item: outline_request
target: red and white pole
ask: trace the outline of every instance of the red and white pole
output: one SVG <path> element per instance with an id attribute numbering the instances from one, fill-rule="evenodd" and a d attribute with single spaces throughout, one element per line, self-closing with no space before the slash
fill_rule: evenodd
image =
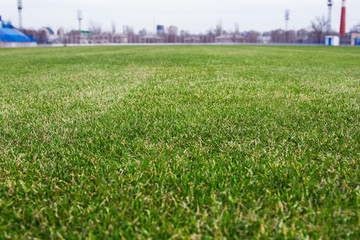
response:
<path id="1" fill-rule="evenodd" d="M 341 15 L 340 32 L 340 36 L 345 37 L 346 35 L 346 0 L 342 0 L 342 8 Z"/>

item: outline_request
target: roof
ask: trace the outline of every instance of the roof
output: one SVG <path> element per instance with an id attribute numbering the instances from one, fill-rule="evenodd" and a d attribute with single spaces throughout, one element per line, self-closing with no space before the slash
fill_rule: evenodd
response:
<path id="1" fill-rule="evenodd" d="M 47 29 L 50 35 L 54 35 L 54 31 L 50 28 L 49 27 L 45 27 L 43 28 Z"/>

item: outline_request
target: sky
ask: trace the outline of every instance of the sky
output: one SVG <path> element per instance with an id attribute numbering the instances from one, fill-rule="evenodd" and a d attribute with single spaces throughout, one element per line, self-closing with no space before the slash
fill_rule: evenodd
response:
<path id="1" fill-rule="evenodd" d="M 116 26 L 116 32 L 122 32 L 123 26 L 127 25 L 133 27 L 136 32 L 145 29 L 149 32 L 155 32 L 155 25 L 177 26 L 179 30 L 184 30 L 193 33 L 205 33 L 220 23 L 224 30 L 234 31 L 237 23 L 240 31 L 256 30 L 262 32 L 286 27 L 284 17 L 286 8 L 290 10 L 289 29 L 297 30 L 303 28 L 309 28 L 310 24 L 315 18 L 328 15 L 327 0 L 130 0 L 126 1 L 114 0 L 23 0 L 23 27 L 29 29 L 38 29 L 42 27 L 50 27 L 55 30 L 62 27 L 66 30 L 78 29 L 77 12 L 81 9 L 83 17 L 82 29 L 87 30 L 91 24 L 101 25 L 103 31 L 112 30 L 112 25 Z M 0 15 L 4 21 L 11 21 L 15 27 L 19 25 L 17 6 L 17 0 L 0 0 Z M 351 29 L 354 25 L 360 23 L 360 0 L 347 0 L 347 30 Z M 332 12 L 332 29 L 339 31 L 341 7 L 342 0 L 335 0 Z"/>

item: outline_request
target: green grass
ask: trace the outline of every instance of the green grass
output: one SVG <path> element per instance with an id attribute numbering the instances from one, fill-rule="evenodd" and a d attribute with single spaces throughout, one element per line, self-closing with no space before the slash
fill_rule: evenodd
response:
<path id="1" fill-rule="evenodd" d="M 222 239 L 268 238 L 281 239 L 353 239 L 360 238 L 360 48 L 254 46 L 132 46 L 128 47 L 103 47 L 12 49 L 0 49 L 0 238 L 83 239 L 121 238 L 132 239 Z"/>

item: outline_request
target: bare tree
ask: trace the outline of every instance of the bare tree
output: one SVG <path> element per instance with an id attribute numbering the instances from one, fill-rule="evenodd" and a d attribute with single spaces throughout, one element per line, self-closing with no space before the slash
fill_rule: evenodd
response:
<path id="1" fill-rule="evenodd" d="M 355 25 L 354 25 L 352 29 L 350 30 L 353 32 L 360 32 L 360 23 L 359 23 Z"/>
<path id="2" fill-rule="evenodd" d="M 327 32 L 328 22 L 324 16 L 320 17 L 318 17 L 313 21 L 311 23 L 311 27 L 312 31 L 311 32 L 311 36 L 314 42 L 319 43 L 323 42 L 325 40 L 325 36 Z"/>
<path id="3" fill-rule="evenodd" d="M 236 21 L 235 26 L 235 32 L 233 33 L 237 34 L 241 33 L 240 32 L 239 28 L 240 30 L 239 25 Z"/>
<path id="4" fill-rule="evenodd" d="M 285 37 L 285 31 L 281 29 L 279 29 L 271 31 L 270 35 L 271 37 L 271 41 L 274 43 L 279 43 L 283 42 L 283 40 Z"/>
<path id="5" fill-rule="evenodd" d="M 210 30 L 208 30 L 205 38 L 206 40 L 204 41 L 208 43 L 212 42 L 215 42 L 215 38 L 216 36 L 211 28 Z"/>
<path id="6" fill-rule="evenodd" d="M 136 36 L 132 27 L 128 26 L 125 26 L 125 33 L 127 37 L 129 43 L 136 43 Z"/>
<path id="7" fill-rule="evenodd" d="M 113 21 L 111 25 L 112 29 L 112 30 L 113 35 L 116 31 L 116 23 Z"/>
<path id="8" fill-rule="evenodd" d="M 288 31 L 287 32 L 287 42 L 290 43 L 296 43 L 296 32 L 294 30 L 290 30 Z"/>
<path id="9" fill-rule="evenodd" d="M 178 29 L 176 26 L 172 26 L 172 25 L 168 27 L 167 32 L 167 42 L 171 43 L 175 43 L 177 39 L 177 35 Z"/>
<path id="10" fill-rule="evenodd" d="M 101 34 L 102 32 L 101 28 L 101 24 L 100 23 L 96 23 L 92 21 L 90 21 L 89 26 L 89 30 L 92 34 L 96 35 L 97 34 Z"/>
<path id="11" fill-rule="evenodd" d="M 220 20 L 216 26 L 215 30 L 215 34 L 216 36 L 220 36 L 222 33 L 222 21 Z"/>
<path id="12" fill-rule="evenodd" d="M 261 35 L 261 33 L 253 30 L 249 30 L 251 31 L 245 32 L 243 34 L 246 40 L 246 42 L 251 43 L 257 43 L 258 41 L 258 39 Z"/>

